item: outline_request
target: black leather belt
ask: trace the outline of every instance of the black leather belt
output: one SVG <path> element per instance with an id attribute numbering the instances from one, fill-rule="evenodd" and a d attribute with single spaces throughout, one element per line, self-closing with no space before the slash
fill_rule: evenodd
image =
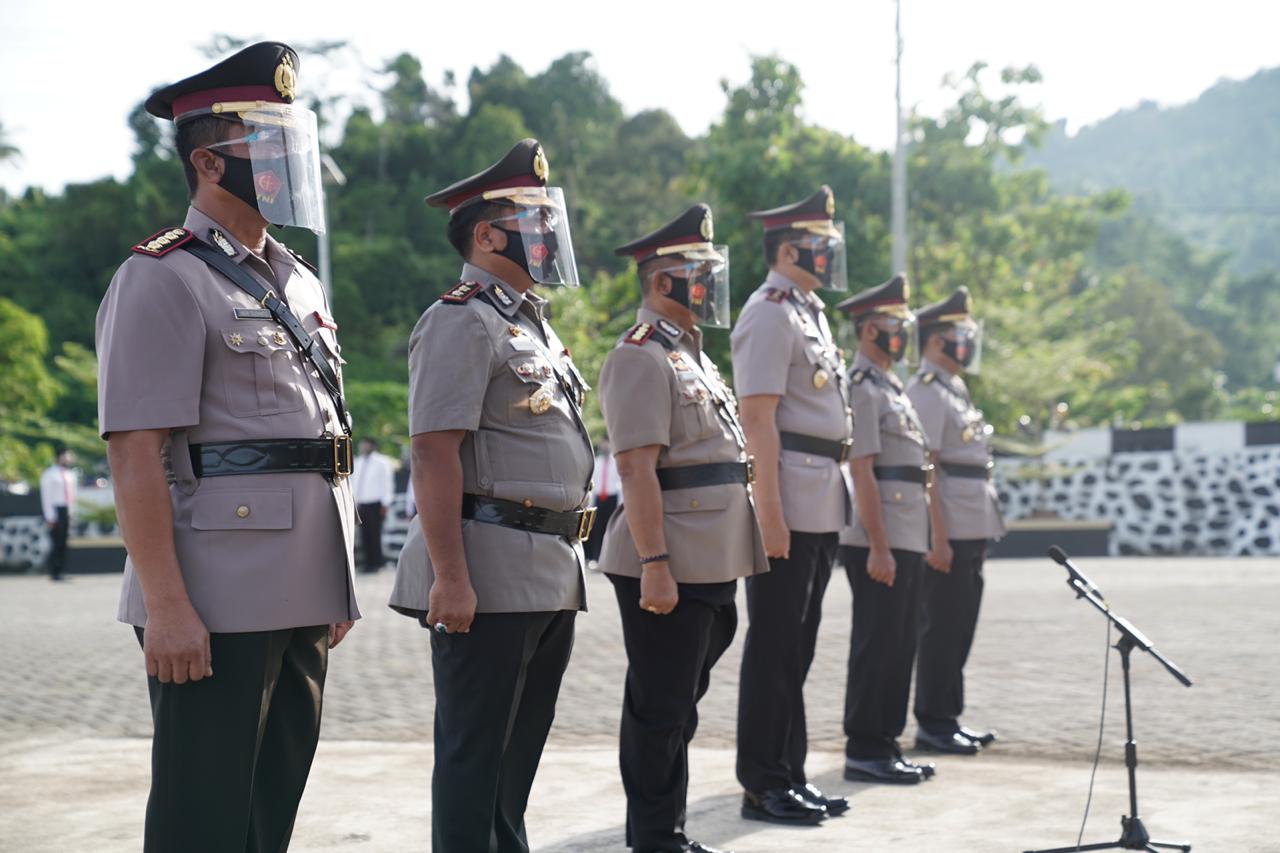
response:
<path id="1" fill-rule="evenodd" d="M 727 484 L 752 484 L 755 480 L 754 459 L 743 462 L 734 462 L 712 463 L 664 468 L 657 469 L 657 476 L 662 490 L 670 490 Z"/>
<path id="2" fill-rule="evenodd" d="M 803 434 L 781 431 L 779 435 L 782 449 L 822 456 L 840 462 L 846 461 L 849 457 L 853 443 L 852 438 L 841 441 L 820 438 Z"/>
<path id="3" fill-rule="evenodd" d="M 989 480 L 992 475 L 993 464 L 989 463 L 985 465 L 971 465 L 941 462 L 937 465 L 943 472 L 952 477 Z"/>
<path id="4" fill-rule="evenodd" d="M 194 444 L 188 447 L 194 475 L 198 478 L 251 474 L 317 472 L 334 477 L 345 477 L 351 475 L 353 458 L 351 437 L 346 436 L 324 439 L 270 439 L 250 441 Z"/>
<path id="5" fill-rule="evenodd" d="M 533 532 L 560 536 L 571 541 L 585 541 L 589 536 L 597 514 L 594 507 L 581 511 L 554 511 L 524 503 L 468 494 L 462 496 L 462 518 Z"/>
<path id="6" fill-rule="evenodd" d="M 873 470 L 877 480 L 885 480 L 909 482 L 926 486 L 932 470 L 932 466 L 875 466 Z"/>

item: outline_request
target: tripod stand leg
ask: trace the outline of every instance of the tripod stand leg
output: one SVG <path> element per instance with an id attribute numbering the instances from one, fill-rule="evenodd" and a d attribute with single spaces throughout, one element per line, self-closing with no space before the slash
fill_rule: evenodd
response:
<path id="1" fill-rule="evenodd" d="M 1149 848 L 1159 848 L 1183 851 L 1185 853 L 1192 850 L 1192 845 L 1178 842 L 1149 841 Z"/>
<path id="2" fill-rule="evenodd" d="M 1122 849 L 1120 844 L 1115 842 L 1110 842 L 1106 843 L 1098 843 L 1080 846 L 1072 846 L 1036 851 L 1025 851 L 1025 853 L 1076 853 L 1076 851 L 1095 851 L 1117 849 Z"/>

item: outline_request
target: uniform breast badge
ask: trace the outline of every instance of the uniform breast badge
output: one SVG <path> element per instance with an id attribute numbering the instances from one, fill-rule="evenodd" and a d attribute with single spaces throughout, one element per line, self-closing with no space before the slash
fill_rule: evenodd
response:
<path id="1" fill-rule="evenodd" d="M 531 412 L 535 415 L 540 415 L 545 413 L 552 408 L 553 400 L 553 393 L 551 389 L 548 385 L 543 385 L 530 396 L 529 403 Z"/>
<path id="2" fill-rule="evenodd" d="M 815 389 L 821 389 L 825 387 L 830 380 L 830 375 L 828 371 L 821 367 L 816 369 L 812 377 L 812 383 Z"/>

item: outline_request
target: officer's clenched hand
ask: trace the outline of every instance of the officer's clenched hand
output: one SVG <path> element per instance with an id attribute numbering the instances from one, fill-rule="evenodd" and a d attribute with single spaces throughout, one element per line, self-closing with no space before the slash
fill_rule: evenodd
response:
<path id="1" fill-rule="evenodd" d="M 196 681 L 213 676 L 209 632 L 189 601 L 167 606 L 149 606 L 143 640 L 143 647 L 147 673 L 163 683 L 183 684 L 189 680 Z"/>
<path id="2" fill-rule="evenodd" d="M 666 562 L 648 563 L 642 567 L 641 588 L 639 606 L 649 612 L 661 615 L 669 614 L 677 605 L 679 598 L 677 585 Z"/>
<path id="3" fill-rule="evenodd" d="M 925 560 L 928 565 L 939 572 L 950 573 L 953 556 L 953 549 L 945 539 L 940 542 L 934 543 L 931 549 L 926 555 Z"/>
<path id="4" fill-rule="evenodd" d="M 342 641 L 354 625 L 353 619 L 340 622 L 329 625 L 328 638 L 328 648 L 333 649 Z"/>
<path id="5" fill-rule="evenodd" d="M 454 580 L 443 579 L 438 574 L 430 590 L 427 624 L 433 626 L 442 622 L 449 633 L 468 633 L 474 618 L 477 604 L 477 597 L 468 579 Z"/>
<path id="6" fill-rule="evenodd" d="M 893 587 L 896 574 L 896 561 L 889 550 L 872 549 L 868 557 L 867 570 L 871 580 Z"/>
<path id="7" fill-rule="evenodd" d="M 790 531 L 780 510 L 776 512 L 759 512 L 759 519 L 766 556 L 772 558 L 789 559 Z"/>

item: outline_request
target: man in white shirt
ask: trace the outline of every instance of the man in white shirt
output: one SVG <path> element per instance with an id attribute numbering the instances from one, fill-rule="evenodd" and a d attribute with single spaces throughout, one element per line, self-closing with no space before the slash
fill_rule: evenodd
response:
<path id="1" fill-rule="evenodd" d="M 363 561 L 362 572 L 375 572 L 382 568 L 385 561 L 382 549 L 382 533 L 383 523 L 394 496 L 394 470 L 390 459 L 377 451 L 375 443 L 366 437 L 359 442 L 359 455 L 355 461 L 351 481 L 360 524 Z"/>
<path id="2" fill-rule="evenodd" d="M 594 490 L 594 502 L 597 509 L 596 520 L 588 539 L 584 544 L 584 552 L 588 560 L 593 563 L 599 559 L 605 530 L 610 517 L 617 507 L 620 484 L 617 467 L 607 440 L 603 439 L 598 444 L 593 478 Z"/>
<path id="3" fill-rule="evenodd" d="M 61 448 L 54 463 L 43 472 L 40 481 L 40 488 L 43 516 L 50 533 L 52 547 L 48 561 L 51 581 L 62 581 L 71 514 L 76 502 L 77 476 L 72 467 L 75 461 L 74 453 L 68 449 Z"/>

